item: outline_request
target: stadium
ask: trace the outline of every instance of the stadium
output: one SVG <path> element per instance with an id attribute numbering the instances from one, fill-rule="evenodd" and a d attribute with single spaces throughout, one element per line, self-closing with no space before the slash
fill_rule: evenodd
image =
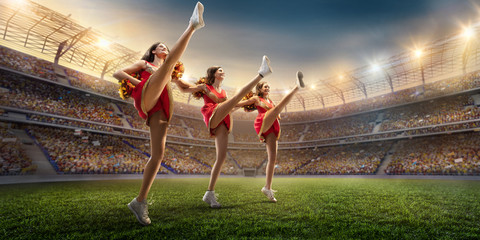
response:
<path id="1" fill-rule="evenodd" d="M 152 226 L 140 226 L 125 206 L 138 190 L 145 166 L 150 156 L 150 131 L 135 109 L 132 99 L 123 100 L 118 94 L 119 86 L 112 76 L 114 72 L 137 61 L 142 54 L 117 42 L 99 43 L 110 37 L 93 28 L 84 26 L 64 13 L 55 11 L 33 1 L 24 1 L 20 8 L 17 1 L 1 1 L 0 6 L 0 137 L 1 239 L 121 239 L 146 238 L 184 239 L 241 238 L 284 239 L 478 239 L 480 214 L 480 64 L 479 24 L 473 24 L 465 29 L 431 41 L 420 48 L 401 52 L 370 64 L 344 70 L 339 74 L 319 80 L 311 80 L 306 88 L 300 90 L 281 113 L 281 136 L 278 141 L 278 155 L 275 167 L 274 184 L 279 202 L 272 205 L 260 192 L 266 174 L 267 154 L 252 125 L 257 114 L 238 110 L 232 113 L 234 127 L 228 138 L 227 159 L 223 166 L 217 188 L 223 205 L 222 209 L 211 209 L 200 200 L 215 162 L 215 144 L 206 127 L 200 110 L 203 103 L 172 84 L 174 103 L 173 116 L 169 123 L 164 158 L 150 195 Z M 272 89 L 270 96 L 275 103 L 285 97 L 285 89 Z M 238 86 L 223 86 L 229 96 L 235 95 Z"/>

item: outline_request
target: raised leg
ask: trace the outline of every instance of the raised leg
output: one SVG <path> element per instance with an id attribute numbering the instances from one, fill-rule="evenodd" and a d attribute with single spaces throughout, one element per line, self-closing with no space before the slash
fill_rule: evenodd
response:
<path id="1" fill-rule="evenodd" d="M 272 126 L 274 122 L 277 118 L 280 113 L 282 112 L 286 105 L 290 102 L 294 95 L 298 90 L 298 86 L 295 86 L 275 107 L 266 112 L 263 121 L 265 131 L 269 131 L 267 130 Z"/>
<path id="2" fill-rule="evenodd" d="M 199 29 L 200 24 L 203 24 L 203 5 L 198 2 L 189 25 L 185 31 L 180 37 L 172 48 L 170 52 L 165 61 L 159 68 L 150 78 L 148 85 L 145 90 L 142 101 L 144 101 L 146 110 L 147 112 L 153 108 L 157 102 L 163 90 L 166 85 L 170 80 L 173 69 L 175 65 L 179 60 L 185 51 L 192 36 L 196 29 Z M 201 8 L 201 11 L 198 9 Z"/>
<path id="3" fill-rule="evenodd" d="M 218 105 L 215 113 L 212 117 L 210 121 L 210 127 L 214 128 L 220 124 L 223 119 L 230 113 L 235 106 L 247 93 L 253 89 L 260 80 L 271 73 L 273 72 L 270 66 L 270 61 L 267 56 L 263 56 L 262 63 L 258 72 L 258 75 L 254 78 L 246 85 L 237 92 L 233 97 Z"/>
<path id="4" fill-rule="evenodd" d="M 224 102 L 219 104 L 217 107 L 217 109 L 212 117 L 210 121 L 210 125 L 213 129 L 214 128 L 220 124 L 223 120 L 242 99 L 249 91 L 251 91 L 262 78 L 259 74 L 253 79 L 245 86 L 232 97 L 228 99 Z"/>

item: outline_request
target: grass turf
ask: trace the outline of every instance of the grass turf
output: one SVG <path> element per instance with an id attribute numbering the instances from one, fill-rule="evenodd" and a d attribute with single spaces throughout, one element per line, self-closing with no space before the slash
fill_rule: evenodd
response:
<path id="1" fill-rule="evenodd" d="M 325 238 L 349 239 L 480 239 L 480 181 L 440 180 L 425 180 L 334 178 L 274 178 L 274 189 L 278 190 L 276 196 L 278 203 L 270 203 L 260 191 L 264 183 L 264 178 L 220 178 L 215 191 L 220 194 L 219 201 L 224 206 L 220 209 L 210 209 L 201 199 L 208 184 L 208 178 L 188 179 L 157 179 L 152 187 L 149 199 L 154 202 L 149 209 L 152 226 L 142 227 L 125 205 L 139 192 L 140 180 L 94 181 L 53 183 L 0 185 L 0 238 L 5 239 L 196 239 L 258 238 L 319 239 Z"/>

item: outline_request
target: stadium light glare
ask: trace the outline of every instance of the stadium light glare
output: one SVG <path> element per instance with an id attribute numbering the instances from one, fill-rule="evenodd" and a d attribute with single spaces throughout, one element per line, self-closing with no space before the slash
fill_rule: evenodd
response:
<path id="1" fill-rule="evenodd" d="M 314 90 L 315 89 L 315 85 L 311 85 L 310 88 L 310 89 Z"/>
<path id="2" fill-rule="evenodd" d="M 27 1 L 25 0 L 10 0 L 11 3 L 19 4 L 23 4 L 22 5 L 27 3 Z"/>
<path id="3" fill-rule="evenodd" d="M 420 50 L 415 50 L 415 55 L 418 59 L 419 58 L 422 56 L 423 52 Z"/>
<path id="4" fill-rule="evenodd" d="M 380 70 L 380 66 L 377 64 L 372 64 L 371 67 L 371 71 L 374 72 L 379 72 Z"/>
<path id="5" fill-rule="evenodd" d="M 470 38 L 474 35 L 474 31 L 471 27 L 467 27 L 466 29 L 465 27 L 463 34 L 462 34 L 465 38 L 469 39 Z"/>
<path id="6" fill-rule="evenodd" d="M 182 75 L 181 79 L 186 80 L 190 80 L 188 79 L 194 78 L 189 74 L 191 73 L 186 72 L 185 71 Z"/>
<path id="7" fill-rule="evenodd" d="M 104 39 L 99 39 L 98 44 L 97 42 L 98 46 L 99 46 L 103 48 L 108 48 L 110 44 L 110 42 Z"/>
<path id="8" fill-rule="evenodd" d="M 16 8 L 21 8 L 26 6 L 27 5 L 27 1 L 25 0 L 9 0 L 8 2 L 13 6 Z"/>

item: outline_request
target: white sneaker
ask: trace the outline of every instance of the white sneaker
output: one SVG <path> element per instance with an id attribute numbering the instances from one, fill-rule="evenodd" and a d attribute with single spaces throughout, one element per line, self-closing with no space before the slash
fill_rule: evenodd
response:
<path id="1" fill-rule="evenodd" d="M 296 83 L 299 88 L 304 88 L 305 86 L 303 79 L 303 73 L 301 71 L 297 71 L 296 76 L 297 74 L 297 79 Z"/>
<path id="2" fill-rule="evenodd" d="M 145 226 L 151 224 L 151 221 L 149 217 L 148 216 L 148 205 L 146 201 L 140 202 L 135 198 L 128 204 L 127 203 L 128 208 L 133 212 L 140 224 L 144 225 Z"/>
<path id="3" fill-rule="evenodd" d="M 204 20 L 203 19 L 203 15 L 204 7 L 202 3 L 198 2 L 197 3 L 190 19 L 190 23 L 193 27 L 196 30 L 201 28 L 205 26 Z"/>
<path id="4" fill-rule="evenodd" d="M 261 190 L 263 194 L 264 193 L 269 200 L 276 203 L 277 201 L 274 196 L 274 192 L 278 192 L 277 191 L 270 189 L 266 189 L 264 186 Z"/>
<path id="5" fill-rule="evenodd" d="M 266 77 L 268 74 L 272 73 L 272 70 L 270 66 L 270 61 L 267 56 L 263 56 L 262 61 L 262 63 L 258 72 L 262 77 Z"/>
<path id="6" fill-rule="evenodd" d="M 214 191 L 206 191 L 206 192 L 203 198 L 203 201 L 210 205 L 211 208 L 220 208 L 221 206 L 221 204 L 217 202 L 217 196 L 216 196 Z"/>

